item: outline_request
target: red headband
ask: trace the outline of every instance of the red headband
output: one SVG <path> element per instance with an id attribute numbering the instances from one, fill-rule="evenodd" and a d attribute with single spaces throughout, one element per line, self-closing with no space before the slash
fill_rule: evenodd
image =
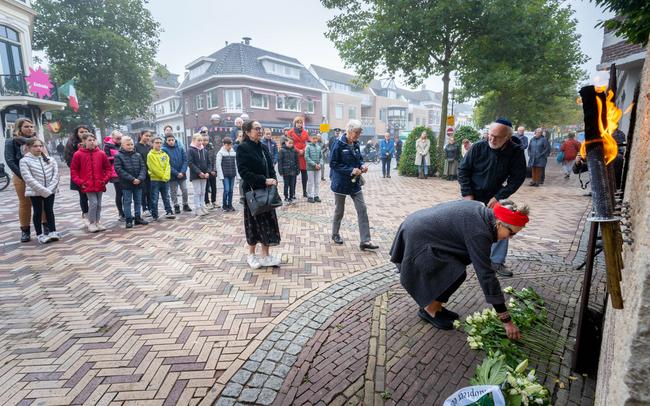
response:
<path id="1" fill-rule="evenodd" d="M 501 205 L 497 202 L 494 207 L 493 210 L 496 218 L 501 221 L 510 225 L 519 227 L 523 227 L 529 221 L 529 217 L 517 211 L 513 211 Z"/>

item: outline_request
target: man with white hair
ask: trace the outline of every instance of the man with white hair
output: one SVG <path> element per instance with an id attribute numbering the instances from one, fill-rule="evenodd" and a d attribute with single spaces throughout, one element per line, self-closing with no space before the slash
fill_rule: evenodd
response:
<path id="1" fill-rule="evenodd" d="M 241 117 L 237 117 L 234 122 L 235 126 L 231 132 L 231 138 L 233 142 L 237 139 L 238 133 L 239 130 L 241 132 L 244 121 Z"/>
<path id="2" fill-rule="evenodd" d="M 363 160 L 358 141 L 362 131 L 362 123 L 358 120 L 350 120 L 345 133 L 338 139 L 334 141 L 330 155 L 331 159 L 330 164 L 331 189 L 334 193 L 335 206 L 332 233 L 332 240 L 337 244 L 343 244 L 343 240 L 339 233 L 341 223 L 344 213 L 346 197 L 350 196 L 354 203 L 357 214 L 360 236 L 360 250 L 372 250 L 380 248 L 371 241 L 369 222 L 367 211 L 361 188 L 363 184 L 362 174 L 368 172 L 368 167 L 363 165 Z"/>
<path id="3" fill-rule="evenodd" d="M 491 208 L 500 200 L 506 199 L 516 192 L 523 183 L 526 176 L 526 164 L 524 152 L 521 148 L 519 143 L 513 140 L 513 131 L 511 121 L 501 118 L 491 124 L 488 133 L 488 139 L 476 142 L 467 153 L 458 170 L 458 180 L 463 198 L 467 200 L 479 200 Z M 505 259 L 507 255 L 508 239 L 496 242 L 492 247 L 491 260 L 493 269 L 501 276 L 513 276 L 512 272 L 505 267 Z"/>

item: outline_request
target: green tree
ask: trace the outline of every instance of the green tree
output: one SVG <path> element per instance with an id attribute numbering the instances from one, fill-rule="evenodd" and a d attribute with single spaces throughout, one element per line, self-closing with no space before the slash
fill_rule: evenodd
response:
<path id="1" fill-rule="evenodd" d="M 605 10 L 614 12 L 617 16 L 617 18 L 601 22 L 599 25 L 609 29 L 615 30 L 617 35 L 624 38 L 629 42 L 639 44 L 646 46 L 648 43 L 650 35 L 650 3 L 646 0 L 592 0 L 597 4 L 605 7 Z"/>
<path id="2" fill-rule="evenodd" d="M 439 150 L 436 146 L 436 138 L 433 132 L 429 127 L 419 126 L 412 130 L 403 145 L 402 154 L 398 166 L 398 173 L 403 176 L 418 176 L 418 171 L 415 165 L 416 149 L 416 142 L 423 131 L 427 132 L 428 137 L 431 144 L 429 155 L 430 161 L 429 176 L 433 176 L 437 168 L 440 168 L 440 157 L 438 153 Z"/>
<path id="3" fill-rule="evenodd" d="M 443 83 L 442 108 L 442 118 L 439 134 L 445 134 L 450 75 L 459 67 L 461 51 L 464 45 L 469 43 L 478 28 L 484 2 L 480 0 L 320 0 L 326 8 L 338 10 L 338 14 L 328 22 L 327 37 L 332 40 L 346 66 L 355 70 L 361 83 L 368 83 L 377 76 L 393 76 L 398 74 L 404 77 L 409 85 L 416 86 L 431 75 L 441 75 Z M 444 137 L 438 137 L 438 149 L 444 145 Z"/>
<path id="4" fill-rule="evenodd" d="M 579 36 L 576 32 L 576 21 L 573 17 L 573 10 L 558 0 L 487 0 L 481 33 L 464 48 L 463 61 L 458 70 L 458 79 L 461 83 L 460 97 L 482 97 L 477 104 L 477 125 L 483 125 L 501 116 L 507 117 L 514 122 L 534 126 L 546 123 L 556 115 L 558 100 L 575 99 L 577 82 L 586 76 L 580 65 L 587 59 L 580 49 Z"/>
<path id="5" fill-rule="evenodd" d="M 454 134 L 454 138 L 457 144 L 461 145 L 463 139 L 467 139 L 472 143 L 478 141 L 481 137 L 480 133 L 477 130 L 470 126 L 461 126 Z"/>
<path id="6" fill-rule="evenodd" d="M 59 84 L 73 78 L 80 96 L 88 101 L 94 121 L 105 136 L 107 127 L 129 117 L 144 116 L 153 98 L 153 83 L 150 75 L 157 66 L 154 60 L 158 48 L 160 27 L 144 6 L 144 0 L 39 0 L 33 4 L 37 14 L 34 29 L 34 48 L 44 51 L 57 76 Z"/>

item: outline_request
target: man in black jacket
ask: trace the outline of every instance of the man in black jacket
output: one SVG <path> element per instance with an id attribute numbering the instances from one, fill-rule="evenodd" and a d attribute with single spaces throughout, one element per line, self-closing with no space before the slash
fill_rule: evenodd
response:
<path id="1" fill-rule="evenodd" d="M 526 164 L 524 152 L 518 143 L 512 140 L 513 131 L 511 122 L 501 118 L 491 124 L 487 139 L 475 143 L 467 153 L 458 170 L 458 179 L 463 199 L 480 201 L 492 208 L 497 201 L 507 198 L 518 190 L 525 180 L 526 172 Z M 506 268 L 504 264 L 508 247 L 508 239 L 497 242 L 493 245 L 491 254 L 492 266 L 497 273 L 503 276 L 513 276 L 512 272 Z"/>
<path id="2" fill-rule="evenodd" d="M 151 132 L 148 130 L 142 130 L 140 134 L 139 141 L 135 146 L 135 150 L 140 154 L 146 166 L 148 153 L 151 151 L 152 147 L 150 144 Z M 150 179 L 148 175 L 148 171 L 147 169 L 145 180 L 143 184 L 143 194 L 142 198 L 143 214 L 146 217 L 151 217 L 150 212 L 149 204 L 150 196 Z"/>

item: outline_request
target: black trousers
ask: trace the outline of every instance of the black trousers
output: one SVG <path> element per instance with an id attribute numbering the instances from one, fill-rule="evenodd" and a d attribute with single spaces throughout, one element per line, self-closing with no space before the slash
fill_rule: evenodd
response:
<path id="1" fill-rule="evenodd" d="M 148 176 L 143 183 L 142 205 L 142 210 L 145 211 L 150 210 L 150 196 L 151 192 L 150 183 L 150 179 Z"/>
<path id="2" fill-rule="evenodd" d="M 436 299 L 436 301 L 444 303 L 448 302 L 448 301 L 452 294 L 456 292 L 461 285 L 465 282 L 467 276 L 466 272 L 462 272 L 464 273 L 446 290 L 439 296 Z"/>
<path id="3" fill-rule="evenodd" d="M 88 198 L 86 194 L 80 191 L 78 191 L 79 195 L 79 202 L 81 210 L 83 214 L 87 214 L 89 210 Z"/>
<path id="4" fill-rule="evenodd" d="M 301 170 L 301 178 L 303 194 L 304 197 L 307 197 L 307 187 L 308 177 L 307 170 Z"/>
<path id="5" fill-rule="evenodd" d="M 296 176 L 283 176 L 284 186 L 284 195 L 285 199 L 293 199 L 295 198 Z"/>
<path id="6" fill-rule="evenodd" d="M 390 174 L 392 157 L 390 156 L 388 157 L 384 157 L 381 159 L 382 163 L 382 172 L 383 176 L 389 176 Z"/>
<path id="7" fill-rule="evenodd" d="M 47 221 L 47 227 L 50 232 L 56 231 L 55 220 L 53 209 L 55 197 L 55 194 L 52 194 L 46 198 L 38 196 L 29 196 L 32 204 L 34 229 L 35 229 L 37 235 L 41 235 L 43 233 L 41 221 L 43 212 L 44 210 Z"/>
<path id="8" fill-rule="evenodd" d="M 113 183 L 115 190 L 115 203 L 118 210 L 119 216 L 124 216 L 123 206 L 122 199 L 122 187 L 119 181 L 114 183 Z"/>
<path id="9" fill-rule="evenodd" d="M 206 204 L 210 203 L 214 203 L 216 202 L 217 192 L 217 177 L 209 174 L 209 178 L 207 180 L 205 192 L 205 197 L 204 201 Z M 208 198 L 210 197 L 211 199 Z"/>

